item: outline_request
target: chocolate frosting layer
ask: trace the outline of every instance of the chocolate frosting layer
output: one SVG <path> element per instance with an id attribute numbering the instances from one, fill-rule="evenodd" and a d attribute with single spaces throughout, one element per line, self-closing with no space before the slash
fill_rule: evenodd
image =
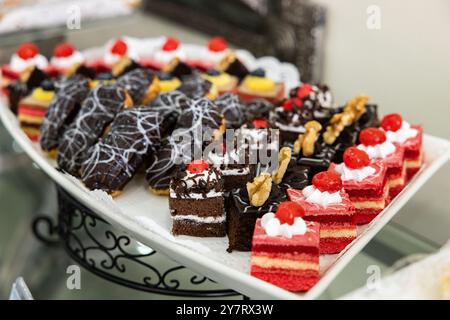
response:
<path id="1" fill-rule="evenodd" d="M 86 151 L 99 140 L 100 136 L 104 133 L 105 129 L 113 120 L 118 112 L 122 110 L 125 106 L 125 90 L 121 87 L 115 84 L 100 84 L 93 90 L 88 95 L 74 121 L 64 133 L 59 143 L 57 161 L 60 168 L 75 176 L 79 176 L 79 172 L 82 164 L 87 156 Z"/>
<path id="2" fill-rule="evenodd" d="M 89 87 L 88 80 L 82 76 L 78 75 L 75 75 L 59 83 L 58 82 L 56 95 L 55 97 L 49 106 L 41 127 L 40 144 L 44 151 L 48 151 L 58 146 L 58 141 L 66 127 L 75 117 L 82 103 L 89 93 Z"/>
<path id="3" fill-rule="evenodd" d="M 225 118 L 226 128 L 235 129 L 239 128 L 246 120 L 245 109 L 238 96 L 230 93 L 227 93 L 220 96 L 214 100 L 215 105 L 218 107 L 220 112 L 223 116 Z"/>
<path id="4" fill-rule="evenodd" d="M 89 189 L 100 189 L 110 193 L 120 190 L 130 181 L 148 153 L 153 151 L 160 145 L 160 132 L 159 128 L 160 120 L 159 114 L 148 107 L 137 107 L 139 108 L 126 109 L 118 114 L 112 125 L 110 132 L 106 138 L 93 146 L 88 152 L 90 155 L 83 164 L 82 173 L 82 180 Z"/>
<path id="5" fill-rule="evenodd" d="M 170 186 L 171 190 L 175 192 L 177 198 L 191 198 L 192 194 L 201 194 L 203 198 L 207 197 L 208 192 L 212 191 L 219 192 L 223 192 L 223 181 L 221 171 L 215 167 L 211 166 L 202 173 L 194 174 L 190 173 L 183 168 L 178 170 L 175 176 L 172 180 Z"/>
<path id="6" fill-rule="evenodd" d="M 188 97 L 194 99 L 202 98 L 206 96 L 210 90 L 212 86 L 211 82 L 203 78 L 199 74 L 195 74 L 181 77 L 182 85 L 177 89 Z"/>
<path id="7" fill-rule="evenodd" d="M 171 133 L 175 126 L 183 110 L 187 108 L 191 102 L 189 98 L 180 91 L 173 91 L 171 92 L 163 93 L 159 95 L 155 100 L 150 103 L 150 106 L 156 111 L 157 111 L 162 119 L 161 128 L 161 133 L 163 136 Z"/>
<path id="8" fill-rule="evenodd" d="M 151 71 L 147 69 L 139 68 L 126 73 L 117 80 L 117 84 L 127 90 L 132 99 L 135 104 L 140 104 L 141 102 L 155 78 L 155 74 Z"/>
<path id="9" fill-rule="evenodd" d="M 263 206 L 259 207 L 254 207 L 250 202 L 246 188 L 244 188 L 233 190 L 232 195 L 231 195 L 234 200 L 234 204 L 237 210 L 242 214 L 255 214 L 260 215 L 264 214 L 268 212 L 274 212 L 275 214 L 277 208 L 280 203 L 286 200 L 286 195 L 280 187 L 273 183 L 269 197 Z"/>

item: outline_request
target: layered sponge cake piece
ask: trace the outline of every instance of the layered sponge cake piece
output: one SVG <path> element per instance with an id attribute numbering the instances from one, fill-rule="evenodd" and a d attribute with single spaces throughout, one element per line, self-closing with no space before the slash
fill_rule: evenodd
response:
<path id="1" fill-rule="evenodd" d="M 271 212 L 266 214 L 256 222 L 252 243 L 251 270 L 251 275 L 285 289 L 292 291 L 307 291 L 317 283 L 319 279 L 319 259 L 320 225 L 314 222 L 305 222 L 302 218 L 304 211 L 297 203 L 287 201 L 281 204 L 275 214 Z"/>
<path id="2" fill-rule="evenodd" d="M 358 224 L 363 224 L 368 223 L 374 219 L 386 206 L 389 200 L 389 188 L 386 182 L 386 167 L 383 161 L 379 160 L 370 160 L 368 156 L 365 152 L 354 147 L 349 147 L 344 153 L 344 162 L 337 165 L 333 163 L 329 168 L 341 175 L 343 186 L 355 208 L 355 212 L 354 221 Z"/>
<path id="3" fill-rule="evenodd" d="M 224 203 L 223 181 L 221 173 L 219 169 L 212 167 L 202 160 L 195 160 L 188 165 L 186 170 L 179 171 L 170 183 L 169 206 L 171 212 L 173 224 L 172 233 L 175 235 L 185 235 L 201 237 L 223 237 L 226 233 L 226 219 Z"/>
<path id="4" fill-rule="evenodd" d="M 390 197 L 392 198 L 402 191 L 406 184 L 406 167 L 404 159 L 404 154 L 405 150 L 403 146 L 397 143 L 393 143 L 387 140 L 385 132 L 383 130 L 375 128 L 368 128 L 360 131 L 359 139 L 361 143 L 358 147 L 359 149 L 364 151 L 368 154 L 370 159 L 375 159 L 382 160 L 386 167 L 386 177 L 389 188 Z"/>
<path id="5" fill-rule="evenodd" d="M 305 220 L 320 223 L 320 254 L 334 254 L 340 252 L 357 237 L 356 224 L 354 220 L 355 209 L 347 194 L 342 187 L 342 183 L 338 174 L 331 171 L 325 171 L 315 175 L 313 179 L 313 185 L 308 186 L 302 190 L 288 189 L 287 192 L 290 200 L 299 204 L 305 209 Z"/>
<path id="6" fill-rule="evenodd" d="M 421 125 L 411 125 L 402 119 L 401 115 L 393 113 L 395 114 L 388 114 L 382 119 L 381 126 L 386 133 L 387 140 L 394 143 L 397 143 L 403 146 L 405 150 L 405 155 L 404 153 L 407 178 L 409 180 L 418 172 L 423 164 L 423 151 L 422 147 L 423 133 L 423 129 Z"/>

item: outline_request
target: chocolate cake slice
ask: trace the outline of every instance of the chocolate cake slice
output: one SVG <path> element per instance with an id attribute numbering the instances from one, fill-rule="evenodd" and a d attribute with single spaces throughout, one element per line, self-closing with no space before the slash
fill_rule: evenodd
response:
<path id="1" fill-rule="evenodd" d="M 59 168 L 75 176 L 79 176 L 81 166 L 87 155 L 86 153 L 89 148 L 96 143 L 104 132 L 106 128 L 114 119 L 118 112 L 125 108 L 127 102 L 125 89 L 115 84 L 100 84 L 89 93 L 74 121 L 67 129 L 64 133 L 59 143 L 57 160 Z"/>
<path id="2" fill-rule="evenodd" d="M 251 251 L 253 230 L 257 219 L 269 212 L 275 212 L 279 204 L 286 199 L 286 196 L 277 184 L 270 183 L 269 192 L 266 200 L 262 203 L 255 203 L 250 199 L 248 187 L 234 190 L 230 196 L 230 206 L 227 219 L 227 229 L 229 241 L 228 251 L 231 252 L 234 250 L 241 251 Z"/>
<path id="3" fill-rule="evenodd" d="M 118 114 L 112 125 L 111 129 L 107 137 L 90 148 L 88 152 L 89 156 L 84 163 L 81 171 L 82 180 L 90 190 L 99 189 L 115 196 L 119 194 L 124 187 L 131 179 L 139 168 L 143 163 L 145 158 L 149 153 L 154 151 L 160 144 L 160 132 L 159 130 L 160 118 L 157 112 L 153 111 L 151 107 L 142 107 L 136 108 L 126 109 Z"/>
<path id="4" fill-rule="evenodd" d="M 74 75 L 58 84 L 55 98 L 51 103 L 46 114 L 41 128 L 40 145 L 43 150 L 49 152 L 56 149 L 58 145 L 59 139 L 66 128 L 73 120 L 78 112 L 82 103 L 89 93 L 89 84 L 87 79 L 79 75 Z"/>
<path id="5" fill-rule="evenodd" d="M 180 170 L 172 180 L 170 185 L 169 206 L 171 212 L 173 224 L 172 233 L 175 235 L 187 235 L 201 237 L 223 237 L 226 233 L 226 220 L 222 174 L 218 168 L 212 167 L 202 160 L 195 160 L 188 165 L 186 170 Z"/>

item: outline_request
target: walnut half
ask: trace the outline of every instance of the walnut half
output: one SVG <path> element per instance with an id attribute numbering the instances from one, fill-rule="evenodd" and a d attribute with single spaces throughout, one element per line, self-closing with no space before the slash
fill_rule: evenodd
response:
<path id="1" fill-rule="evenodd" d="M 272 177 L 268 172 L 264 172 L 258 176 L 254 178 L 253 182 L 248 182 L 247 187 L 248 195 L 250 200 L 250 204 L 253 206 L 258 207 L 262 206 L 266 202 L 269 197 L 272 186 Z"/>
<path id="2" fill-rule="evenodd" d="M 287 147 L 283 147 L 282 149 L 281 147 L 279 154 L 278 169 L 273 173 L 272 177 L 274 182 L 277 184 L 281 183 L 281 182 L 288 167 L 291 157 L 292 152 L 291 148 Z"/>

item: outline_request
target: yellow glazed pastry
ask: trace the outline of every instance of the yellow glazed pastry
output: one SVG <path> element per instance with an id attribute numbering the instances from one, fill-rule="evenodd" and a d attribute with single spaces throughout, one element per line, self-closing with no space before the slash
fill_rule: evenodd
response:
<path id="1" fill-rule="evenodd" d="M 249 75 L 244 79 L 243 86 L 250 91 L 259 92 L 273 91 L 274 90 L 276 86 L 275 82 L 271 79 L 264 77 Z"/>
<path id="2" fill-rule="evenodd" d="M 168 92 L 176 90 L 177 88 L 181 86 L 181 82 L 178 78 L 174 77 L 174 78 L 167 80 L 160 80 L 160 91 L 163 92 Z"/>
<path id="3" fill-rule="evenodd" d="M 38 101 L 47 102 L 51 102 L 53 99 L 55 94 L 54 91 L 50 90 L 45 90 L 41 87 L 39 87 L 35 89 L 32 94 L 32 98 Z"/>

